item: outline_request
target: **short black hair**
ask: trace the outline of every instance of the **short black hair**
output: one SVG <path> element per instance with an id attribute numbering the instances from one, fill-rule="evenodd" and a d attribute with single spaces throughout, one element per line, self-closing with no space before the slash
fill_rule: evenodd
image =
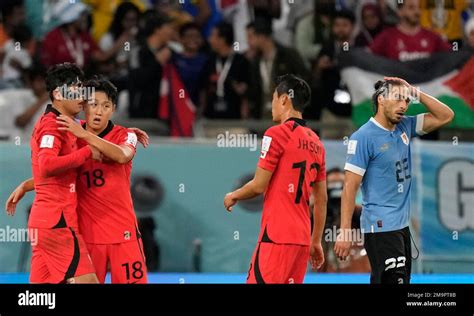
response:
<path id="1" fill-rule="evenodd" d="M 144 38 L 146 38 L 150 36 L 154 33 L 156 29 L 158 29 L 162 28 L 165 24 L 169 24 L 171 23 L 171 19 L 167 17 L 155 15 L 149 15 L 151 16 L 147 17 L 142 31 Z"/>
<path id="2" fill-rule="evenodd" d="M 116 9 L 113 18 L 111 25 L 110 23 L 109 31 L 113 36 L 114 40 L 115 39 L 119 38 L 122 34 L 124 30 L 122 24 L 123 20 L 128 12 L 132 11 L 136 13 L 139 18 L 140 16 L 140 11 L 138 7 L 134 4 L 131 2 L 122 2 Z"/>
<path id="3" fill-rule="evenodd" d="M 289 95 L 292 101 L 293 106 L 295 110 L 302 113 L 309 104 L 311 99 L 311 89 L 307 82 L 300 78 L 292 74 L 287 74 L 277 78 L 276 83 L 277 84 L 276 89 L 278 96 L 285 94 Z"/>
<path id="4" fill-rule="evenodd" d="M 200 32 L 201 32 L 201 28 L 197 23 L 191 22 L 189 22 L 184 24 L 180 27 L 179 32 L 180 37 L 184 36 L 185 33 L 189 30 L 190 30 L 194 29 L 199 31 Z"/>
<path id="5" fill-rule="evenodd" d="M 67 63 L 57 64 L 52 66 L 47 70 L 46 77 L 46 88 L 49 93 L 51 100 L 53 100 L 53 93 L 52 93 L 55 89 L 64 85 L 69 85 L 78 81 L 78 79 L 81 83 L 84 79 L 84 73 L 75 63 Z"/>
<path id="6" fill-rule="evenodd" d="M 12 34 L 12 38 L 14 42 L 18 42 L 22 44 L 32 39 L 33 35 L 30 29 L 30 28 L 25 25 L 18 25 L 13 29 Z"/>
<path id="7" fill-rule="evenodd" d="M 231 46 L 234 42 L 234 30 L 232 25 L 226 22 L 222 21 L 223 22 L 218 23 L 215 27 L 218 33 L 218 36 L 224 39 L 227 45 Z"/>
<path id="8" fill-rule="evenodd" d="M 340 10 L 335 12 L 333 19 L 345 19 L 350 21 L 352 23 L 350 24 L 355 24 L 356 20 L 356 18 L 353 12 L 349 10 Z"/>
<path id="9" fill-rule="evenodd" d="M 84 82 L 84 87 L 89 88 L 93 88 L 95 92 L 104 92 L 107 96 L 108 99 L 113 102 L 114 106 L 116 104 L 118 95 L 118 91 L 115 85 L 110 81 L 101 75 L 98 76 L 96 75 Z"/>
<path id="10" fill-rule="evenodd" d="M 379 107 L 378 100 L 378 96 L 383 95 L 387 96 L 389 92 L 391 86 L 402 86 L 401 82 L 390 80 L 380 80 L 376 82 L 374 86 L 375 90 L 376 90 L 372 96 L 372 100 L 374 112 L 375 115 L 378 111 L 378 105 Z"/>
<path id="11" fill-rule="evenodd" d="M 2 21 L 4 22 L 6 21 L 6 17 L 10 16 L 13 12 L 15 8 L 24 6 L 24 1 L 22 0 L 1 0 L 2 4 L 1 9 Z"/>
<path id="12" fill-rule="evenodd" d="M 247 29 L 251 29 L 258 35 L 262 35 L 267 37 L 271 37 L 273 32 L 271 20 L 263 18 L 257 18 L 252 22 L 247 25 Z"/>

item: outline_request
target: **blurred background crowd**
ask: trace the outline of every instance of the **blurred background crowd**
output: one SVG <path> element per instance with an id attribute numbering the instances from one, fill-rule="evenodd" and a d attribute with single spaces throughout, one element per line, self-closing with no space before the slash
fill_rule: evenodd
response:
<path id="1" fill-rule="evenodd" d="M 274 78 L 287 73 L 297 74 L 309 82 L 313 90 L 312 104 L 306 109 L 305 118 L 322 123 L 316 127 L 327 138 L 339 138 L 353 130 L 351 123 L 352 106 L 346 83 L 341 78 L 338 59 L 343 52 L 359 47 L 386 58 L 403 62 L 426 58 L 437 52 L 462 50 L 474 53 L 474 2 L 465 0 L 405 0 L 401 4 L 396 0 L 97 0 L 1 0 L 0 47 L 0 138 L 7 140 L 18 135 L 28 139 L 34 123 L 49 99 L 45 89 L 45 70 L 53 64 L 67 62 L 77 63 L 88 75 L 101 74 L 112 80 L 120 92 L 115 119 L 125 124 L 132 124 L 143 128 L 152 134 L 166 136 L 212 136 L 218 129 L 236 127 L 259 133 L 265 126 L 259 123 L 271 119 L 271 102 Z"/>

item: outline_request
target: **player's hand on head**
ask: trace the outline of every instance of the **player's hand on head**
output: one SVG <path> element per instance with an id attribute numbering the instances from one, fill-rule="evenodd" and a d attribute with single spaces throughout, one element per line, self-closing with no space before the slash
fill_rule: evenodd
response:
<path id="1" fill-rule="evenodd" d="M 17 203 L 22 199 L 26 192 L 23 188 L 23 185 L 21 184 L 12 192 L 6 202 L 5 207 L 6 211 L 8 215 L 12 216 L 15 214 Z"/>
<path id="2" fill-rule="evenodd" d="M 310 247 L 310 261 L 312 268 L 313 271 L 316 271 L 321 268 L 324 263 L 325 259 L 324 256 L 324 252 L 322 246 L 320 242 L 316 243 L 312 243 Z"/>
<path id="3" fill-rule="evenodd" d="M 352 245 L 351 241 L 345 239 L 344 233 L 342 232 L 338 234 L 337 239 L 337 240 L 334 247 L 334 251 L 337 257 L 341 260 L 347 260 L 345 259 L 349 256 L 351 245 Z"/>
<path id="4" fill-rule="evenodd" d="M 394 81 L 400 83 L 400 84 L 405 86 L 407 87 L 411 87 L 411 86 L 406 80 L 396 77 L 384 77 L 384 80 L 387 81 Z"/>
<path id="5" fill-rule="evenodd" d="M 138 142 L 140 142 L 143 146 L 146 149 L 149 144 L 149 138 L 148 134 L 144 131 L 138 128 L 128 128 L 136 134 Z"/>
<path id="6" fill-rule="evenodd" d="M 233 207 L 237 202 L 238 201 L 234 198 L 233 197 L 232 192 L 227 194 L 226 193 L 224 200 L 224 205 L 227 211 L 231 212 Z"/>
<path id="7" fill-rule="evenodd" d="M 87 135 L 87 131 L 78 123 L 73 120 L 73 119 L 69 117 L 64 115 L 61 115 L 57 117 L 56 121 L 59 126 L 57 130 L 61 130 L 70 132 L 74 135 L 79 138 L 83 138 Z"/>

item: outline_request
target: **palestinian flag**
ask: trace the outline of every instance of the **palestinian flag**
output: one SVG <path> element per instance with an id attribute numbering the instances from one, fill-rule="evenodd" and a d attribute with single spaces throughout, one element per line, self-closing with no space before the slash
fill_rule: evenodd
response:
<path id="1" fill-rule="evenodd" d="M 465 52 L 458 52 L 438 53 L 429 58 L 406 62 L 398 62 L 374 55 L 362 49 L 356 49 L 346 54 L 342 54 L 340 64 L 342 71 L 342 78 L 346 84 L 352 97 L 353 111 L 352 115 L 354 124 L 359 127 L 368 121 L 373 114 L 373 109 L 371 98 L 374 92 L 374 85 L 376 81 L 381 80 L 386 76 L 391 76 L 403 78 L 412 85 L 437 98 L 449 106 L 456 114 L 454 119 L 449 126 L 455 128 L 474 129 L 474 58 L 472 54 Z M 414 115 L 426 112 L 426 108 L 420 103 L 412 103 L 406 115 Z"/>

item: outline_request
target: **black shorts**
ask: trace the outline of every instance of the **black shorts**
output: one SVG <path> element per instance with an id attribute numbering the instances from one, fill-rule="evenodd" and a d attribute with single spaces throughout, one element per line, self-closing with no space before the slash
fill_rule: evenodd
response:
<path id="1" fill-rule="evenodd" d="M 411 271 L 411 252 L 410 231 L 408 227 L 394 231 L 374 233 L 364 233 L 364 244 L 370 263 L 372 271 L 370 281 L 373 284 L 406 284 L 410 283 Z"/>

